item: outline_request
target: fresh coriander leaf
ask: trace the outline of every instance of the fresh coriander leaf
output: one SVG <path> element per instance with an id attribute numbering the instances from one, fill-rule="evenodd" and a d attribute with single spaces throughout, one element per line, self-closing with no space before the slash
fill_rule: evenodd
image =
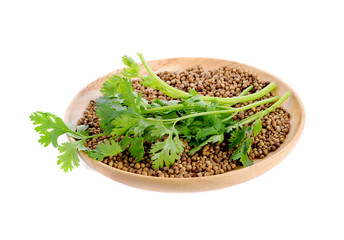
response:
<path id="1" fill-rule="evenodd" d="M 119 85 L 122 80 L 122 77 L 118 75 L 114 74 L 116 75 L 111 76 L 104 82 L 100 91 L 104 96 L 114 96 L 118 93 L 118 89 L 117 91 Z"/>
<path id="2" fill-rule="evenodd" d="M 256 136 L 259 134 L 262 129 L 262 123 L 260 119 L 258 119 L 252 124 L 253 130 L 253 135 Z"/>
<path id="3" fill-rule="evenodd" d="M 123 151 L 122 147 L 121 147 L 120 143 L 119 143 L 112 139 L 111 141 L 107 140 L 105 142 L 98 144 L 97 148 L 89 153 L 89 156 L 99 161 L 104 159 L 104 157 L 110 156 L 114 156 Z"/>
<path id="4" fill-rule="evenodd" d="M 210 104 L 207 105 L 207 111 L 215 111 L 217 109 L 218 105 L 218 104 L 217 100 L 212 101 Z"/>
<path id="5" fill-rule="evenodd" d="M 116 137 L 122 136 L 124 134 L 131 128 L 136 126 L 139 121 L 140 120 L 136 117 L 138 116 L 130 115 L 123 115 L 118 117 L 117 117 L 111 122 L 114 127 L 113 127 L 110 135 L 114 135 Z"/>
<path id="6" fill-rule="evenodd" d="M 105 156 L 112 156 L 116 155 L 121 152 L 122 152 L 122 149 L 119 143 L 114 140 L 106 140 L 105 143 L 102 143 L 97 146 L 98 150 Z"/>
<path id="7" fill-rule="evenodd" d="M 137 77 L 139 74 L 141 69 L 140 65 L 136 62 L 130 57 L 126 55 L 122 57 L 122 61 L 124 65 L 128 66 L 128 68 L 124 68 L 121 73 L 122 75 L 130 78 L 135 77 Z"/>
<path id="8" fill-rule="evenodd" d="M 186 125 L 182 125 L 179 127 L 178 125 L 178 132 L 185 138 L 186 138 L 187 141 L 190 141 L 194 136 L 191 131 L 189 127 Z"/>
<path id="9" fill-rule="evenodd" d="M 82 135 L 87 136 L 89 135 L 88 125 L 79 125 L 78 127 L 77 125 L 76 132 Z"/>
<path id="10" fill-rule="evenodd" d="M 243 154 L 240 159 L 240 162 L 244 165 L 242 166 L 247 167 L 253 165 L 253 163 L 249 158 L 247 155 L 248 154 Z"/>
<path id="11" fill-rule="evenodd" d="M 99 97 L 96 101 L 96 106 L 105 104 L 111 106 L 111 108 L 113 108 L 119 111 L 126 109 L 126 107 L 124 106 L 122 106 L 124 99 L 118 94 L 115 96 L 103 96 Z"/>
<path id="12" fill-rule="evenodd" d="M 196 139 L 197 141 L 211 135 L 215 135 L 219 134 L 218 130 L 213 127 L 206 127 L 208 128 L 204 128 L 197 132 Z"/>
<path id="13" fill-rule="evenodd" d="M 158 142 L 153 145 L 152 146 L 150 153 L 154 154 L 153 155 L 152 157 L 154 170 L 160 168 L 158 167 L 163 167 L 164 165 L 168 166 L 174 163 L 176 159 L 179 159 L 180 155 L 181 154 L 182 154 L 184 149 L 184 145 L 179 138 L 179 137 L 176 133 L 175 137 L 172 136 L 173 134 L 171 129 L 171 132 L 166 140 L 162 142 Z"/>
<path id="14" fill-rule="evenodd" d="M 137 96 L 136 92 L 134 92 L 131 80 L 130 80 L 123 78 L 119 86 L 119 90 L 124 101 L 123 102 L 126 106 L 131 107 L 135 112 L 139 113 L 140 111 L 140 106 L 141 100 L 138 104 L 136 100 Z"/>
<path id="15" fill-rule="evenodd" d="M 183 101 L 182 100 L 182 104 L 183 104 L 185 108 L 192 106 L 195 106 L 201 108 L 206 108 L 208 104 L 203 100 L 201 99 L 200 94 L 199 96 L 196 91 L 196 94 L 197 95 L 194 95 Z"/>
<path id="16" fill-rule="evenodd" d="M 229 139 L 229 149 L 233 148 L 240 144 L 245 138 L 246 137 L 246 133 L 247 127 L 243 127 L 241 128 L 236 128 L 232 133 Z"/>
<path id="17" fill-rule="evenodd" d="M 95 148 L 95 150 L 89 151 L 88 152 L 89 157 L 91 157 L 93 159 L 100 161 L 105 157 L 99 150 L 98 152 Z"/>
<path id="18" fill-rule="evenodd" d="M 189 151 L 189 155 L 193 155 L 194 154 L 198 151 L 203 147 L 209 143 L 214 143 L 219 142 L 219 143 L 223 142 L 224 138 L 224 135 L 222 134 L 218 134 L 220 135 L 214 135 L 209 138 L 205 141 L 196 147 L 192 149 Z"/>
<path id="19" fill-rule="evenodd" d="M 237 128 L 238 128 L 238 122 L 233 120 L 229 120 L 231 121 L 226 121 L 226 125 L 225 130 L 226 133 L 229 133 L 233 131 Z"/>
<path id="20" fill-rule="evenodd" d="M 124 55 L 122 58 L 122 60 L 123 64 L 129 67 L 134 68 L 140 69 L 140 65 L 132 58 L 127 55 Z"/>
<path id="21" fill-rule="evenodd" d="M 42 135 L 39 137 L 41 138 L 37 141 L 46 147 L 47 146 L 51 143 L 55 148 L 58 147 L 58 137 L 66 133 L 76 133 L 70 129 L 63 121 L 62 119 L 51 113 L 38 111 L 33 113 L 30 117 L 30 118 L 34 125 L 38 125 L 35 129 L 35 131 Z"/>
<path id="22" fill-rule="evenodd" d="M 206 125 L 211 126 L 217 130 L 219 131 L 217 132 L 224 132 L 225 130 L 224 125 L 220 118 L 218 116 L 214 115 L 207 115 L 203 117 L 205 118 L 204 119 L 208 124 Z"/>
<path id="23" fill-rule="evenodd" d="M 137 127 L 136 125 L 133 129 L 134 135 L 135 137 L 139 137 L 143 135 L 145 131 L 148 127 L 152 126 L 153 125 L 149 122 L 142 119 L 141 118 L 138 122 Z"/>
<path id="24" fill-rule="evenodd" d="M 74 167 L 78 167 L 80 165 L 79 163 L 79 159 L 77 151 L 80 150 L 86 150 L 88 149 L 84 146 L 85 140 L 81 140 L 83 141 L 68 142 L 62 143 L 58 148 L 60 154 L 58 157 L 57 165 L 61 165 L 61 169 L 65 172 L 71 171 Z"/>
<path id="25" fill-rule="evenodd" d="M 140 110 L 145 110 L 151 107 L 150 106 L 150 105 L 146 99 L 142 98 L 142 93 L 139 94 L 140 95 L 141 94 L 141 100 L 140 104 L 136 104 L 139 105 L 140 105 Z"/>
<path id="26" fill-rule="evenodd" d="M 132 108 L 135 112 L 139 112 L 139 108 L 141 103 L 141 99 L 133 89 L 131 80 L 125 77 L 121 77 L 117 75 L 112 75 L 114 76 L 109 77 L 107 81 L 103 83 L 103 85 L 100 91 L 102 92 L 105 97 L 114 97 L 115 99 L 122 98 L 122 102 L 127 106 Z M 110 101 L 106 101 L 106 103 L 110 103 Z M 116 95 L 119 93 L 120 97 Z M 137 98 L 139 98 L 139 101 L 137 101 Z"/>
<path id="27" fill-rule="evenodd" d="M 132 157 L 136 158 L 136 161 L 140 161 L 143 157 L 144 154 L 143 139 L 144 138 L 140 137 L 138 138 L 134 138 L 132 142 L 130 148 L 129 146 L 129 151 Z"/>
<path id="28" fill-rule="evenodd" d="M 250 159 L 249 161 L 248 155 L 250 151 L 251 147 L 251 141 L 252 141 L 250 136 L 248 136 L 245 140 L 237 149 L 233 154 L 231 157 L 231 159 L 235 160 L 240 159 L 240 162 L 246 167 L 252 165 L 253 163 Z"/>
<path id="29" fill-rule="evenodd" d="M 108 134 L 110 133 L 114 126 L 112 123 L 113 120 L 120 115 L 123 111 L 119 111 L 114 108 L 110 105 L 105 103 L 100 104 L 96 102 L 97 104 L 97 108 L 96 112 L 100 120 L 99 121 L 101 127 L 104 132 Z"/>
<path id="30" fill-rule="evenodd" d="M 155 124 L 152 130 L 151 131 L 151 135 L 156 138 L 159 139 L 161 138 L 167 134 L 169 134 L 169 130 L 162 124 Z"/>
<path id="31" fill-rule="evenodd" d="M 123 151 L 130 145 L 133 139 L 134 138 L 132 138 L 125 136 L 124 136 L 120 142 L 120 146 Z"/>

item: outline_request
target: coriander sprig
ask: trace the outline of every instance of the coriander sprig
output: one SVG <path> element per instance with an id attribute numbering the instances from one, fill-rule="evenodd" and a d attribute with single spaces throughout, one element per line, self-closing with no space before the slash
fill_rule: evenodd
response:
<path id="1" fill-rule="evenodd" d="M 239 161 L 246 167 L 253 163 L 248 157 L 251 147 L 251 137 L 258 135 L 262 128 L 261 118 L 278 107 L 291 95 L 288 91 L 281 99 L 277 96 L 255 101 L 267 94 L 276 87 L 276 83 L 271 83 L 261 90 L 254 93 L 248 94 L 254 86 L 249 86 L 238 97 L 226 98 L 201 96 L 194 89 L 188 93 L 175 88 L 162 81 L 152 70 L 141 54 L 137 54 L 150 76 L 141 75 L 141 66 L 130 57 L 124 56 L 122 60 L 125 66 L 122 70 L 120 75 L 115 74 L 106 80 L 99 91 L 104 95 L 96 100 L 97 113 L 103 134 L 89 135 L 87 130 L 88 126 L 83 125 L 75 127 L 70 124 L 64 123 L 62 119 L 50 113 L 42 112 L 35 112 L 30 117 L 34 125 L 39 125 L 34 129 L 41 135 L 39 142 L 46 147 L 51 144 L 59 150 L 58 163 L 65 172 L 69 171 L 78 166 L 80 162 L 76 151 L 86 151 L 90 157 L 99 161 L 109 156 L 114 156 L 127 149 L 133 158 L 140 161 L 145 155 L 144 142 L 148 142 L 152 144 L 150 151 L 155 169 L 174 163 L 184 152 L 184 141 L 188 141 L 194 148 L 190 150 L 188 154 L 193 154 L 209 143 L 222 143 L 227 136 L 230 148 L 236 149 L 231 158 Z M 156 89 L 173 98 L 173 101 L 164 101 L 160 99 L 156 99 L 150 103 L 142 97 L 142 93 L 136 93 L 132 86 L 132 78 L 138 78 L 142 80 L 142 85 Z M 233 120 L 234 116 L 240 112 L 271 102 L 275 102 L 270 107 L 240 121 Z M 108 136 L 106 140 L 98 145 L 95 149 L 89 149 L 84 145 L 87 139 L 100 137 Z M 67 134 L 75 139 L 75 142 L 58 144 L 58 139 L 62 134 Z M 231 107 L 237 103 L 250 102 L 254 102 L 241 107 Z"/>

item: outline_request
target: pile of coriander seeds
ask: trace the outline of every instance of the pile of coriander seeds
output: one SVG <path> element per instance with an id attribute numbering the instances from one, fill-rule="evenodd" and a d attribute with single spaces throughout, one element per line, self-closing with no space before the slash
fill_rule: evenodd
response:
<path id="1" fill-rule="evenodd" d="M 209 144 L 205 146 L 198 152 L 193 155 L 187 154 L 191 148 L 184 140 L 185 150 L 181 157 L 173 165 L 154 170 L 152 163 L 150 151 L 151 143 L 144 142 L 145 153 L 143 158 L 139 163 L 132 158 L 127 150 L 115 156 L 107 157 L 102 160 L 103 163 L 118 169 L 129 172 L 149 176 L 172 178 L 184 178 L 210 176 L 224 173 L 232 170 L 241 164 L 239 161 L 232 161 L 230 158 L 234 151 L 233 149 L 228 150 L 228 142 L 226 138 L 221 144 Z M 262 89 L 270 83 L 261 80 L 259 76 L 251 73 L 246 70 L 238 68 L 221 67 L 217 69 L 207 71 L 199 67 L 194 67 L 181 72 L 161 72 L 156 74 L 168 84 L 178 89 L 188 92 L 193 88 L 201 95 L 205 95 L 217 97 L 232 97 L 237 96 L 244 90 L 252 84 L 253 88 L 249 93 L 253 93 Z M 262 118 L 262 130 L 256 137 L 252 138 L 252 150 L 249 156 L 251 160 L 264 158 L 269 152 L 274 151 L 283 143 L 290 129 L 290 115 L 284 108 L 280 107 Z M 78 121 L 78 125 L 89 125 L 90 136 L 102 133 L 96 111 L 95 102 L 92 100 L 85 111 L 82 118 Z M 133 88 L 138 92 L 142 92 L 142 97 L 150 101 L 156 98 L 167 100 L 173 100 L 161 92 L 141 85 L 138 80 L 133 80 Z M 267 108 L 274 103 L 270 103 L 238 113 L 233 119 L 240 120 L 252 115 Z M 96 148 L 98 144 L 105 141 L 109 137 L 105 136 L 86 140 L 85 146 L 91 149 Z M 271 92 L 256 101 L 272 97 L 275 94 Z M 253 102 L 235 104 L 233 107 L 239 107 L 247 105 Z"/>

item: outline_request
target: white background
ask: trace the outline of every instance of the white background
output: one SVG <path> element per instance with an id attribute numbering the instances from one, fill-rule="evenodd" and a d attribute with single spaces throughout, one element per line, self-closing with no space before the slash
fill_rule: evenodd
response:
<path id="1" fill-rule="evenodd" d="M 242 239 L 343 239 L 344 206 L 343 185 L 344 181 L 343 124 L 343 69 L 344 43 L 343 30 L 344 16 L 340 1 L 176 1 L 122 1 L 0 1 L 1 42 L 0 47 L 1 110 L 0 225 L 0 239 Z M 80 89 L 98 77 L 121 67 L 121 55 L 128 54 L 132 56 L 137 52 L 143 52 L 147 60 L 177 57 L 204 57 L 221 58 L 245 63 L 265 70 L 277 76 L 293 87 L 303 101 L 307 115 L 306 126 L 303 135 L 295 148 L 281 164 L 258 178 L 236 186 L 216 191 L 188 194 L 172 194 L 146 191 L 122 185 L 99 174 L 81 162 L 81 167 L 68 174 L 63 173 L 56 164 L 57 150 L 51 147 L 45 148 L 37 143 L 38 138 L 28 117 L 34 111 L 49 111 L 63 117 L 68 103 Z"/>

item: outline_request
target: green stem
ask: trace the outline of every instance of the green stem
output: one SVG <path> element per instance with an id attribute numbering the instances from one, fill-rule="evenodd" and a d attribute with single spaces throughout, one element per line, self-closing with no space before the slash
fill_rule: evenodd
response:
<path id="1" fill-rule="evenodd" d="M 173 98 L 179 98 L 183 99 L 188 98 L 191 96 L 190 94 L 175 88 L 169 85 L 159 78 L 150 67 L 146 61 L 141 53 L 136 54 L 140 57 L 142 64 L 143 64 L 147 71 L 152 77 L 155 81 L 153 87 L 161 91 L 165 94 Z M 205 101 L 216 101 L 222 104 L 227 104 L 231 105 L 244 102 L 253 101 L 262 97 L 271 91 L 276 87 L 276 83 L 272 82 L 263 89 L 255 93 L 248 95 L 229 98 L 214 97 L 206 96 L 199 96 Z"/>
<path id="2" fill-rule="evenodd" d="M 238 112 L 235 112 L 228 117 L 222 120 L 222 122 L 225 122 L 233 118 Z"/>
<path id="3" fill-rule="evenodd" d="M 154 121 L 167 122 L 180 121 L 189 118 L 202 116 L 206 115 L 219 114 L 225 114 L 243 111 L 247 110 L 254 107 L 262 105 L 278 100 L 279 98 L 280 97 L 276 96 L 271 98 L 261 100 L 245 106 L 238 108 L 232 108 L 224 110 L 220 110 L 204 112 L 192 114 L 177 118 L 171 119 L 160 119 L 146 118 L 142 118 L 149 121 Z M 168 107 L 170 106 L 165 106 Z"/>
<path id="4" fill-rule="evenodd" d="M 278 101 L 268 108 L 249 117 L 239 122 L 239 126 L 240 125 L 248 124 L 254 121 L 259 118 L 261 118 L 267 114 L 273 111 L 281 105 L 291 94 L 289 91 L 285 93 Z"/>
<path id="5" fill-rule="evenodd" d="M 165 106 L 159 107 L 143 110 L 140 112 L 143 114 L 147 114 L 157 112 L 169 110 L 180 110 L 184 108 L 184 105 L 182 104 L 177 104 L 175 105 Z"/>
<path id="6" fill-rule="evenodd" d="M 109 134 L 103 133 L 101 134 L 95 135 L 84 137 L 86 139 L 98 137 L 106 136 Z"/>
<path id="7" fill-rule="evenodd" d="M 212 97 L 206 96 L 201 96 L 201 98 L 205 101 L 217 101 L 218 103 L 225 104 L 233 105 L 237 103 L 247 102 L 249 101 L 253 101 L 260 98 L 264 96 L 268 93 L 272 91 L 276 86 L 277 85 L 273 82 L 271 83 L 261 90 L 252 94 L 248 95 L 235 97 L 229 98 Z"/>
<path id="8" fill-rule="evenodd" d="M 167 95 L 171 97 L 178 98 L 186 98 L 190 97 L 190 94 L 175 88 L 169 85 L 160 79 L 150 67 L 146 61 L 141 53 L 136 54 L 140 57 L 142 63 L 146 69 L 149 74 L 156 80 L 156 84 L 157 84 L 161 87 L 158 90 L 162 91 Z M 167 90 L 166 92 L 162 90 Z M 170 94 L 172 95 L 169 95 Z"/>
<path id="9" fill-rule="evenodd" d="M 245 96 L 249 91 L 253 89 L 253 85 L 251 85 L 243 91 L 239 96 Z"/>
<path id="10" fill-rule="evenodd" d="M 276 96 L 271 98 L 261 100 L 245 106 L 240 108 L 235 108 L 224 106 L 218 106 L 219 108 L 223 108 L 228 110 L 232 110 L 233 112 L 238 111 L 243 111 L 257 106 L 266 104 L 268 103 L 277 101 L 279 98 L 280 97 Z M 182 104 L 178 104 L 174 105 L 158 107 L 144 110 L 141 111 L 142 114 L 148 114 L 156 112 L 164 111 L 169 110 L 180 110 L 184 108 L 184 105 Z M 190 108 L 192 107 L 196 107 L 194 106 L 190 106 Z"/>

